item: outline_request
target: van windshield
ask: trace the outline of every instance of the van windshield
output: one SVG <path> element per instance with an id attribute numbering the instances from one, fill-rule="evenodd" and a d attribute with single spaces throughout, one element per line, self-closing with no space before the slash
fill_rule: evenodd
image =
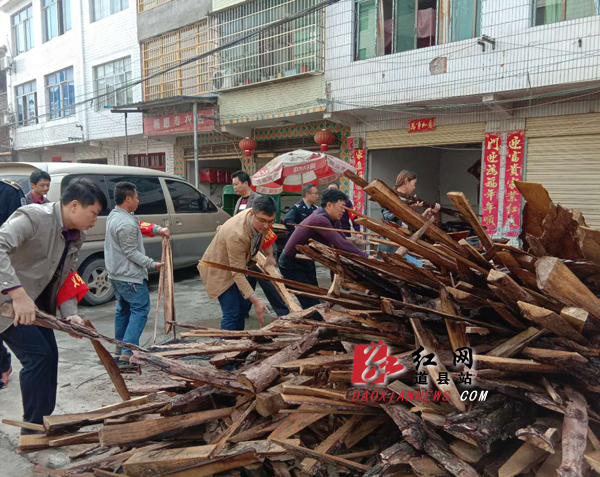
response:
<path id="1" fill-rule="evenodd" d="M 24 194 L 27 194 L 30 190 L 29 179 L 29 175 L 6 174 L 2 174 L 0 178 L 11 180 L 18 183 L 22 189 Z"/>

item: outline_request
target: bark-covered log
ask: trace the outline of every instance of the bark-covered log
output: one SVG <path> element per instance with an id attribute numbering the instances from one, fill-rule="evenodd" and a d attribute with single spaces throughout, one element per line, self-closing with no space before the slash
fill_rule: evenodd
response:
<path id="1" fill-rule="evenodd" d="M 587 403 L 584 396 L 572 388 L 566 387 L 565 392 L 567 398 L 565 418 L 563 422 L 562 439 L 562 443 L 563 459 L 558 472 L 559 477 L 577 477 L 582 475 L 583 471 L 583 457 L 587 444 L 588 420 Z"/>

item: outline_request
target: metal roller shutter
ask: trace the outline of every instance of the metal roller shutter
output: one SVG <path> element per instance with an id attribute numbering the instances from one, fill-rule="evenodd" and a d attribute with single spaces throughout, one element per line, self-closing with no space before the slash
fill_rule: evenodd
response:
<path id="1" fill-rule="evenodd" d="M 454 125 L 438 126 L 434 131 L 426 132 L 408 133 L 408 130 L 395 130 L 367 132 L 366 143 L 368 149 L 371 150 L 414 147 L 444 145 L 482 142 L 485 136 L 485 123 L 470 123 Z"/>
<path id="2" fill-rule="evenodd" d="M 529 138 L 527 144 L 526 167 L 526 180 L 541 183 L 548 191 L 553 201 L 571 209 L 575 209 L 582 212 L 589 227 L 600 228 L 600 134 L 594 135 L 560 136 L 561 130 L 566 132 L 566 128 L 563 117 L 562 124 L 556 124 L 560 130 L 546 130 L 543 137 Z"/>

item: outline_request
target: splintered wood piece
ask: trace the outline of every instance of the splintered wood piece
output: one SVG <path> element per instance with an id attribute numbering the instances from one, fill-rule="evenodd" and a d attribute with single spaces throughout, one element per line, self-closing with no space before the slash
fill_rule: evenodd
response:
<path id="1" fill-rule="evenodd" d="M 335 456 L 326 454 L 303 447 L 279 440 L 274 440 L 275 442 L 294 454 L 304 457 L 313 458 L 325 464 L 329 464 L 348 469 L 352 471 L 358 471 L 365 472 L 369 471 L 371 467 Z"/>
<path id="2" fill-rule="evenodd" d="M 285 286 L 285 285 L 279 282 L 273 282 L 273 284 L 284 301 L 290 312 L 298 312 L 303 311 L 301 307 L 294 299 Z M 276 266 L 272 265 L 268 266 L 266 264 L 266 256 L 260 251 L 255 257 L 258 266 L 265 272 L 271 276 L 278 278 L 282 278 L 281 274 Z"/>
<path id="3" fill-rule="evenodd" d="M 174 271 L 171 240 L 168 238 L 163 238 L 163 244 L 164 244 L 162 260 L 163 259 L 164 276 L 163 283 L 164 324 L 165 334 L 170 333 L 176 320 L 175 312 L 174 291 Z"/>
<path id="4" fill-rule="evenodd" d="M 497 347 L 486 353 L 487 356 L 492 356 L 509 358 L 520 352 L 523 348 L 536 339 L 544 334 L 544 332 L 534 327 L 531 327 L 526 330 L 518 334 L 497 346 Z"/>
<path id="5" fill-rule="evenodd" d="M 519 301 L 517 304 L 526 318 L 542 326 L 546 329 L 557 335 L 570 339 L 578 343 L 588 346 L 590 345 L 589 341 L 585 338 L 565 320 L 560 316 L 552 311 L 533 305 Z"/>
<path id="6" fill-rule="evenodd" d="M 521 473 L 525 473 L 537 464 L 546 458 L 549 454 L 545 451 L 529 443 L 524 443 L 516 453 L 512 455 L 508 461 L 498 470 L 498 477 L 513 477 Z"/>
<path id="7" fill-rule="evenodd" d="M 600 301 L 577 277 L 560 259 L 553 257 L 541 257 L 536 263 L 536 273 L 538 284 L 538 288 L 545 294 L 559 300 L 567 306 L 580 307 L 587 311 L 593 319 L 600 323 Z"/>
<path id="8" fill-rule="evenodd" d="M 358 175 L 352 171 L 348 169 L 342 174 L 347 178 L 349 179 L 362 189 L 363 189 L 369 185 L 368 181 Z"/>
<path id="9" fill-rule="evenodd" d="M 144 352 L 134 351 L 131 360 L 137 364 L 147 364 L 157 368 L 169 374 L 186 378 L 191 379 L 197 382 L 232 391 L 243 394 L 251 394 L 251 390 L 237 381 L 234 373 L 222 370 L 216 370 L 206 366 L 197 366 L 186 364 L 176 360 L 163 358 Z"/>
<path id="10" fill-rule="evenodd" d="M 492 300 L 487 300 L 487 302 L 496 312 L 501 318 L 514 328 L 521 330 L 525 330 L 526 326 L 522 323 L 521 323 L 517 317 L 513 315 L 511 311 L 503 304 L 496 302 Z M 490 285 L 490 289 L 494 290 L 494 287 Z"/>
<path id="11" fill-rule="evenodd" d="M 538 418 L 533 424 L 528 426 L 525 428 L 517 430 L 515 434 L 516 437 L 537 447 L 549 453 L 554 454 L 559 447 L 561 436 L 561 424 L 560 420 L 553 418 Z"/>
<path id="12" fill-rule="evenodd" d="M 387 420 L 385 416 L 378 416 L 367 419 L 362 419 L 357 425 L 352 428 L 350 433 L 342 440 L 346 448 L 349 449 L 353 447 L 364 438 L 383 425 Z"/>
<path id="13" fill-rule="evenodd" d="M 442 372 L 449 376 L 448 372 L 438 356 L 437 359 L 437 365 L 433 366 L 425 366 L 426 370 L 436 386 L 440 391 L 444 392 L 448 391 L 450 395 L 450 401 L 452 405 L 460 411 L 465 411 L 466 408 L 464 402 L 460 399 L 460 395 L 453 380 L 449 378 L 449 384 L 438 384 L 439 376 Z M 424 327 L 420 321 L 411 318 L 410 321 L 416 336 L 419 342 L 424 349 L 424 355 L 432 353 L 437 356 L 437 350 L 434 343 L 435 338 L 431 334 L 431 332 Z"/>
<path id="14" fill-rule="evenodd" d="M 540 184 L 532 182 L 520 181 L 515 181 L 516 187 L 523 196 L 526 202 L 523 214 L 523 234 L 528 233 L 538 237 L 542 235 L 543 231 L 542 223 L 552 205 L 552 201 L 546 189 Z"/>
<path id="15" fill-rule="evenodd" d="M 307 405 L 313 408 L 324 408 L 328 410 L 353 411 L 359 412 L 366 411 L 373 411 L 363 404 L 357 404 L 350 402 L 327 399 L 309 396 L 303 396 L 285 395 L 285 393 L 282 397 L 287 404 L 300 405 Z"/>
<path id="16" fill-rule="evenodd" d="M 424 426 L 420 418 L 407 410 L 401 405 L 382 405 L 382 407 L 394 421 L 401 431 L 403 436 L 406 441 L 418 450 L 422 450 L 426 453 L 452 474 L 456 476 L 467 477 L 472 477 L 479 476 L 478 472 L 468 464 L 454 455 L 450 450 L 445 441 L 434 431 L 428 427 Z"/>
<path id="17" fill-rule="evenodd" d="M 274 355 L 251 366 L 237 376 L 238 381 L 255 393 L 261 392 L 279 377 L 279 370 L 275 367 L 279 364 L 288 362 L 299 358 L 317 344 L 325 333 L 322 329 L 309 334 L 299 341 L 288 346 Z"/>
<path id="18" fill-rule="evenodd" d="M 562 445 L 563 459 L 558 472 L 559 477 L 574 477 L 583 475 L 583 457 L 587 444 L 588 416 L 587 403 L 585 397 L 573 388 L 567 386 L 565 389 L 565 394 L 567 398 L 566 409 L 563 425 L 562 434 Z"/>
<path id="19" fill-rule="evenodd" d="M 91 340 L 93 346 L 99 358 L 106 370 L 121 399 L 125 401 L 130 400 L 131 397 L 126 384 L 122 376 L 119 368 L 113 357 L 98 340 Z M 96 331 L 95 328 L 89 320 L 85 320 L 84 325 L 91 330 Z"/>
<path id="20" fill-rule="evenodd" d="M 567 322 L 580 333 L 582 332 L 584 328 L 587 321 L 589 314 L 586 310 L 576 307 L 566 307 L 561 310 L 560 315 Z"/>
<path id="21" fill-rule="evenodd" d="M 341 442 L 361 420 L 360 416 L 354 416 L 349 418 L 346 422 L 330 435 L 315 448 L 315 451 L 325 454 L 329 453 L 336 449 L 341 443 Z M 314 476 L 319 465 L 317 460 L 313 458 L 305 458 L 300 465 L 301 469 Z"/>
<path id="22" fill-rule="evenodd" d="M 448 335 L 453 351 L 460 348 L 469 347 L 469 340 L 466 331 L 466 326 L 464 323 L 447 320 L 445 320 Z M 446 313 L 458 316 L 454 307 L 449 298 L 448 291 L 445 286 L 441 285 L 440 288 L 440 310 Z"/>
<path id="23" fill-rule="evenodd" d="M 215 443 L 215 447 L 208 456 L 213 457 L 218 454 L 223 450 L 227 443 L 230 439 L 237 431 L 247 418 L 250 413 L 255 410 L 256 404 L 254 400 L 239 418 L 235 419 L 231 426 L 223 433 L 218 438 Z"/>
<path id="24" fill-rule="evenodd" d="M 415 242 L 421 238 L 433 223 L 435 223 L 437 219 L 434 215 L 418 230 L 410 237 L 409 241 Z M 406 247 L 400 247 L 394 253 L 402 257 L 409 251 Z"/>
<path id="25" fill-rule="evenodd" d="M 129 477 L 146 477 L 164 475 L 182 468 L 194 468 L 194 465 L 210 460 L 210 455 L 215 446 L 210 444 L 201 446 L 180 448 L 176 449 L 147 450 L 143 448 L 139 450 L 129 459 L 123 465 L 124 470 Z M 253 441 L 240 443 L 221 453 L 218 457 L 233 457 L 243 452 L 253 451 L 258 458 L 267 458 L 283 456 L 288 452 L 277 444 L 270 441 Z M 299 444 L 299 440 L 288 440 L 293 444 Z"/>
<path id="26" fill-rule="evenodd" d="M 283 386 L 301 385 L 313 378 L 309 376 L 294 376 L 291 380 L 284 383 L 281 383 L 262 392 L 256 395 L 256 410 L 261 416 L 266 417 L 273 416 L 277 414 L 279 410 L 287 408 L 289 406 L 282 400 Z"/>
<path id="27" fill-rule="evenodd" d="M 593 451 L 595 452 L 591 452 L 584 454 L 584 457 L 588 464 L 593 468 L 596 473 L 600 474 L 600 451 Z"/>
<path id="28" fill-rule="evenodd" d="M 157 338 L 158 334 L 158 320 L 161 301 L 163 297 L 165 269 L 164 265 L 159 272 L 159 280 L 155 313 L 154 331 L 152 344 L 156 343 Z M 162 256 L 164 261 L 166 246 L 166 239 L 163 238 L 162 245 Z"/>
<path id="29" fill-rule="evenodd" d="M 474 358 L 476 362 L 483 366 L 480 368 L 488 368 L 523 373 L 523 372 L 540 373 L 560 373 L 563 371 L 558 366 L 550 365 L 537 362 L 533 360 L 509 358 L 482 355 L 478 355 Z"/>
<path id="30" fill-rule="evenodd" d="M 99 435 L 98 431 L 89 432 L 76 434 L 70 436 L 66 436 L 58 438 L 55 436 L 53 440 L 49 441 L 49 447 L 61 447 L 73 445 L 88 444 L 99 443 Z"/>
<path id="31" fill-rule="evenodd" d="M 562 448 L 559 446 L 554 454 L 550 454 L 543 463 L 540 467 L 534 477 L 557 477 L 557 469 L 559 468 L 562 461 Z"/>
<path id="32" fill-rule="evenodd" d="M 312 412 L 302 412 L 291 414 L 280 422 L 278 427 L 268 436 L 268 440 L 276 440 L 287 439 L 296 433 L 301 431 L 310 425 L 327 416 L 327 413 L 318 412 L 313 410 Z M 302 405 L 298 410 L 307 410 L 311 406 Z"/>
<path id="33" fill-rule="evenodd" d="M 447 196 L 453 204 L 456 209 L 462 214 L 465 219 L 473 229 L 480 240 L 484 248 L 488 250 L 493 247 L 493 242 L 482 226 L 477 216 L 473 211 L 469 201 L 462 192 L 448 192 Z"/>
<path id="34" fill-rule="evenodd" d="M 181 416 L 173 416 L 151 421 L 146 421 L 117 425 L 103 427 L 100 432 L 100 443 L 105 446 L 118 445 L 137 442 L 161 435 L 168 432 L 178 431 L 217 419 L 221 419 L 231 416 L 235 408 L 231 407 L 221 409 L 192 413 Z"/>
<path id="35" fill-rule="evenodd" d="M 446 477 L 451 475 L 451 474 L 438 465 L 435 460 L 429 457 L 414 457 L 409 460 L 409 464 L 411 468 L 416 475 L 420 477 Z"/>
<path id="36" fill-rule="evenodd" d="M 476 463 L 480 461 L 485 454 L 479 447 L 473 445 L 466 442 L 462 440 L 454 440 L 449 446 L 451 451 L 458 457 L 464 461 L 468 463 Z"/>
<path id="37" fill-rule="evenodd" d="M 33 430 L 41 432 L 45 432 L 45 428 L 43 425 L 18 421 L 11 420 L 7 419 L 3 419 L 1 424 L 27 429 Z"/>

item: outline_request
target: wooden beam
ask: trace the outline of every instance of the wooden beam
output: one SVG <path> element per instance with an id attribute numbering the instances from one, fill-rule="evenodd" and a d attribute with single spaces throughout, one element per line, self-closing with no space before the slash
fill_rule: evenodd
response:
<path id="1" fill-rule="evenodd" d="M 559 315 L 547 309 L 519 301 L 518 305 L 525 317 L 530 320 L 540 325 L 546 329 L 557 335 L 574 341 L 583 345 L 590 346 L 589 341 Z"/>
<path id="2" fill-rule="evenodd" d="M 465 219 L 473 229 L 480 240 L 484 248 L 488 250 L 492 248 L 493 242 L 482 226 L 472 209 L 470 203 L 463 192 L 448 192 L 447 196 L 453 204 L 456 209 L 462 214 Z"/>

